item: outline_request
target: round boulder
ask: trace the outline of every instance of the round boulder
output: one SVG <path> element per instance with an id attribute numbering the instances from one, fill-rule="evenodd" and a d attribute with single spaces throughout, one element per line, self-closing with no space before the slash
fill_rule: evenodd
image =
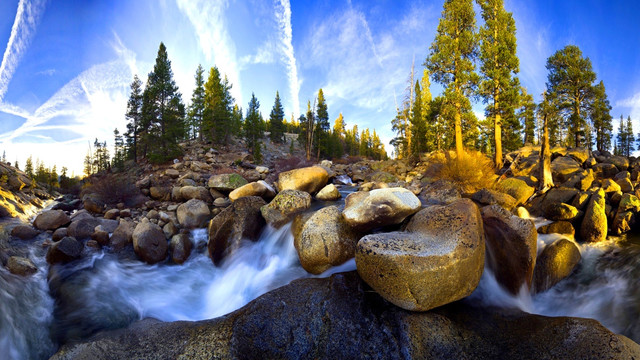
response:
<path id="1" fill-rule="evenodd" d="M 340 265 L 349 259 L 355 256 L 355 250 L 360 234 L 347 225 L 342 216 L 340 209 L 336 206 L 330 206 L 321 209 L 316 212 L 303 224 L 298 236 L 294 236 L 294 245 L 297 251 L 300 262 L 303 268 L 307 271 L 313 274 L 319 274 L 327 270 L 332 266 Z"/>
<path id="2" fill-rule="evenodd" d="M 94 232 L 96 227 L 102 224 L 99 219 L 93 218 L 87 218 L 72 222 L 67 229 L 67 235 L 74 237 L 77 239 L 86 239 L 90 237 Z"/>
<path id="3" fill-rule="evenodd" d="M 40 232 L 31 226 L 27 225 L 18 225 L 11 230 L 11 236 L 13 236 L 19 238 L 23 240 L 27 240 L 35 238 Z"/>
<path id="4" fill-rule="evenodd" d="M 513 178 L 507 178 L 496 185 L 496 190 L 507 194 L 513 197 L 516 201 L 516 206 L 524 203 L 535 193 L 535 189 L 527 184 L 524 180 Z"/>
<path id="5" fill-rule="evenodd" d="M 262 180 L 257 181 L 249 183 L 238 188 L 234 190 L 229 193 L 229 200 L 234 201 L 241 197 L 252 196 L 257 196 L 261 197 L 266 200 L 269 200 L 276 196 L 275 190 L 269 184 Z"/>
<path id="6" fill-rule="evenodd" d="M 72 237 L 67 236 L 59 241 L 54 243 L 49 249 L 46 255 L 46 259 L 48 263 L 53 264 L 62 263 L 66 263 L 80 258 L 83 248 L 83 244 L 79 241 Z"/>
<path id="7" fill-rule="evenodd" d="M 188 200 L 195 199 L 201 200 L 205 202 L 210 202 L 213 200 L 207 188 L 203 186 L 185 186 L 180 188 L 179 193 L 180 191 L 180 198 L 184 200 Z"/>
<path id="8" fill-rule="evenodd" d="M 310 194 L 304 191 L 296 190 L 282 190 L 268 205 L 262 206 L 261 211 L 262 215 L 268 223 L 277 228 L 280 227 L 293 219 L 296 214 L 309 208 L 311 203 L 311 198 Z"/>
<path id="9" fill-rule="evenodd" d="M 566 221 L 557 221 L 550 224 L 541 226 L 536 230 L 540 234 L 549 234 L 554 233 L 566 235 L 571 236 L 575 236 L 575 230 L 573 226 L 570 222 Z"/>
<path id="10" fill-rule="evenodd" d="M 233 173 L 225 174 L 214 175 L 209 178 L 208 183 L 208 187 L 215 190 L 227 193 L 249 183 L 241 175 Z"/>
<path id="11" fill-rule="evenodd" d="M 543 292 L 550 288 L 571 274 L 580 261 L 581 257 L 579 249 L 573 242 L 566 239 L 559 239 L 544 248 L 542 252 L 538 257 L 536 262 L 533 280 L 535 292 Z"/>
<path id="12" fill-rule="evenodd" d="M 178 264 L 182 264 L 189 258 L 192 248 L 192 244 L 188 234 L 177 234 L 172 237 L 170 243 L 170 247 L 172 255 L 172 259 L 174 263 Z"/>
<path id="13" fill-rule="evenodd" d="M 373 234 L 365 236 L 358 242 L 356 250 L 356 268 L 363 280 L 388 301 L 407 310 L 425 311 L 461 299 L 472 293 L 479 283 L 484 267 L 485 248 L 482 219 L 476 205 L 470 199 L 461 199 L 448 205 L 427 207 L 416 214 L 409 223 L 406 232 L 397 232 Z"/>
<path id="14" fill-rule="evenodd" d="M 148 221 L 143 221 L 136 226 L 132 235 L 134 251 L 142 260 L 152 265 L 165 259 L 167 255 L 168 249 L 167 241 L 162 230 L 159 226 Z"/>
<path id="15" fill-rule="evenodd" d="M 41 212 L 35 219 L 33 224 L 35 228 L 42 230 L 54 230 L 69 223 L 70 219 L 63 210 L 50 210 Z"/>
<path id="16" fill-rule="evenodd" d="M 347 196 L 345 202 L 345 207 L 342 214 L 347 223 L 351 226 L 359 230 L 364 231 L 389 225 L 393 225 L 401 223 L 404 219 L 420 210 L 421 206 L 420 200 L 410 191 L 403 188 L 387 188 L 385 189 L 378 189 L 367 192 L 355 192 Z"/>
<path id="17" fill-rule="evenodd" d="M 341 198 L 341 195 L 337 188 L 334 184 L 329 184 L 322 188 L 316 195 L 316 199 L 323 201 L 335 201 Z"/>
<path id="18" fill-rule="evenodd" d="M 109 244 L 114 250 L 118 251 L 123 249 L 127 245 L 132 242 L 133 233 L 136 227 L 135 223 L 129 220 L 121 220 L 118 226 L 113 233 L 109 239 Z"/>
<path id="19" fill-rule="evenodd" d="M 31 275 L 36 273 L 38 269 L 29 259 L 22 257 L 12 256 L 8 259 L 6 267 L 13 274 L 22 276 L 26 276 Z"/>
<path id="20" fill-rule="evenodd" d="M 179 224 L 183 227 L 188 229 L 204 227 L 210 219 L 210 209 L 204 201 L 197 199 L 192 199 L 184 203 L 177 207 L 177 216 Z"/>
<path id="21" fill-rule="evenodd" d="M 586 242 L 596 242 L 603 241 L 606 239 L 608 227 L 607 223 L 605 195 L 604 191 L 602 189 L 598 189 L 598 191 L 592 194 L 583 219 L 581 224 L 580 233 L 582 240 Z"/>
<path id="22" fill-rule="evenodd" d="M 311 194 L 315 193 L 325 186 L 329 178 L 328 172 L 323 168 L 319 166 L 313 166 L 304 168 L 296 169 L 280 173 L 278 177 L 277 188 L 281 191 L 290 189 L 291 190 L 299 190 L 307 192 Z"/>

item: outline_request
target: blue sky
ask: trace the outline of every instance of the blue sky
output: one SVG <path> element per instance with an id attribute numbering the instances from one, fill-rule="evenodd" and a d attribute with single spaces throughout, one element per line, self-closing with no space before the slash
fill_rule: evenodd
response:
<path id="1" fill-rule="evenodd" d="M 422 74 L 422 65 L 435 34 L 443 1 L 357 1 L 219 0 L 56 1 L 34 0 L 2 0 L 0 4 L 0 44 L 4 45 L 0 74 L 0 151 L 6 151 L 7 159 L 23 164 L 30 154 L 50 165 L 65 166 L 79 174 L 89 144 L 95 137 L 113 143 L 113 128 L 125 129 L 126 102 L 133 75 L 137 74 L 144 79 L 151 69 L 161 40 L 166 44 L 176 80 L 185 102 L 189 102 L 194 85 L 193 76 L 198 63 L 207 69 L 215 64 L 233 83 L 232 94 L 243 109 L 254 91 L 265 115 L 271 110 L 276 90 L 280 91 L 286 114 L 299 114 L 322 87 L 327 98 L 331 122 L 342 112 L 348 126 L 376 128 L 386 144 L 393 137 L 390 122 L 395 113 L 395 98 L 400 102 L 414 58 L 417 73 Z M 546 76 L 545 61 L 552 53 L 568 44 L 578 45 L 591 60 L 598 77 L 604 81 L 612 106 L 615 126 L 620 115 L 631 115 L 637 133 L 640 129 L 640 27 L 636 18 L 640 11 L 640 3 L 633 1 L 570 0 L 561 1 L 505 0 L 505 6 L 516 19 L 521 82 L 538 100 L 545 86 Z M 431 84 L 433 94 L 440 92 L 438 84 Z M 474 109 L 481 115 L 483 104 L 475 104 Z"/>

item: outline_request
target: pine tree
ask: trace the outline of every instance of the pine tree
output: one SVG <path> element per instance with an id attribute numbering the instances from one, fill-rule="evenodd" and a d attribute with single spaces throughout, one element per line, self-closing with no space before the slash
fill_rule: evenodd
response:
<path id="1" fill-rule="evenodd" d="M 112 161 L 112 166 L 115 168 L 122 168 L 124 164 L 125 159 L 126 159 L 124 147 L 124 141 L 117 128 L 114 131 L 114 155 Z"/>
<path id="2" fill-rule="evenodd" d="M 519 80 L 516 76 L 519 71 L 519 61 L 516 55 L 516 32 L 515 23 L 511 13 L 504 10 L 503 0 L 479 0 L 479 4 L 482 10 L 482 16 L 485 22 L 478 33 L 481 40 L 480 55 L 482 81 L 480 85 L 479 92 L 487 105 L 486 110 L 487 117 L 493 119 L 494 125 L 494 161 L 496 168 L 500 169 L 503 165 L 502 148 L 502 130 L 503 121 L 507 119 L 511 120 L 511 131 L 508 135 L 511 149 L 514 143 L 515 111 L 518 101 Z"/>
<path id="3" fill-rule="evenodd" d="M 319 161 L 321 154 L 323 156 L 327 156 L 329 145 L 329 135 L 330 127 L 328 109 L 322 89 L 319 89 L 316 108 L 316 120 L 315 124 L 316 128 L 314 132 L 314 141 L 316 148 L 317 160 Z"/>
<path id="4" fill-rule="evenodd" d="M 463 144 L 462 128 L 463 114 L 471 108 L 469 97 L 473 94 L 479 77 L 474 71 L 474 62 L 477 56 L 477 38 L 475 34 L 475 14 L 471 0 L 447 0 L 444 5 L 444 9 L 437 30 L 437 35 L 430 48 L 430 53 L 424 64 L 429 70 L 435 81 L 445 86 L 443 105 L 449 109 L 445 112 L 453 118 L 456 152 L 460 157 L 464 151 Z"/>
<path id="5" fill-rule="evenodd" d="M 620 155 L 625 154 L 626 150 L 626 145 L 628 141 L 627 137 L 628 133 L 623 119 L 623 116 L 621 114 L 618 129 L 616 145 L 616 148 L 615 155 Z"/>
<path id="6" fill-rule="evenodd" d="M 610 113 L 611 107 L 608 99 L 603 81 L 600 81 L 594 88 L 594 99 L 591 110 L 591 116 L 593 124 L 593 129 L 595 137 L 597 150 L 601 152 L 610 150 L 611 144 L 611 133 L 613 132 L 612 117 Z"/>
<path id="7" fill-rule="evenodd" d="M 427 151 L 427 130 L 424 111 L 423 113 L 422 92 L 420 86 L 420 82 L 416 79 L 414 92 L 415 94 L 415 99 L 413 105 L 413 109 L 411 113 L 411 132 L 412 138 L 410 155 L 418 155 L 423 152 Z"/>
<path id="8" fill-rule="evenodd" d="M 424 139 L 425 147 L 425 151 L 433 151 L 435 148 L 436 138 L 440 134 L 436 134 L 434 124 L 430 121 L 431 115 L 431 109 L 432 95 L 430 89 L 430 84 L 429 73 L 427 69 L 423 69 L 423 75 L 420 81 L 420 87 L 422 111 L 422 118 L 424 122 L 425 132 Z M 386 151 L 385 156 L 386 158 Z"/>
<path id="9" fill-rule="evenodd" d="M 32 156 L 30 155 L 27 159 L 25 165 L 25 174 L 29 176 L 29 178 L 33 179 L 34 177 L 34 170 Z"/>
<path id="10" fill-rule="evenodd" d="M 142 127 L 142 106 L 143 100 L 142 83 L 136 74 L 134 75 L 134 79 L 131 85 L 131 93 L 127 105 L 127 111 L 125 115 L 128 121 L 127 126 L 127 131 L 125 134 L 128 152 L 128 158 L 137 161 L 138 151 L 138 145 L 141 132 L 148 130 Z"/>
<path id="11" fill-rule="evenodd" d="M 536 120 L 535 115 L 536 105 L 533 99 L 532 95 L 527 93 L 525 88 L 521 87 L 521 105 L 518 114 L 521 123 L 524 128 L 524 138 L 523 140 L 524 144 L 534 144 L 535 140 L 536 126 Z"/>
<path id="12" fill-rule="evenodd" d="M 196 135 L 202 142 L 202 136 L 203 118 L 205 106 L 205 100 L 204 77 L 203 78 L 204 70 L 200 64 L 199 64 L 196 70 L 196 73 L 194 77 L 196 86 L 193 91 L 188 113 L 188 118 L 189 134 L 191 139 L 195 139 Z"/>
<path id="13" fill-rule="evenodd" d="M 305 150 L 305 158 L 310 161 L 313 148 L 315 138 L 314 134 L 316 130 L 315 119 L 315 101 L 312 108 L 310 101 L 308 101 L 306 115 L 301 115 L 299 119 L 301 132 L 299 136 L 299 140 L 300 144 L 304 146 Z"/>
<path id="14" fill-rule="evenodd" d="M 272 142 L 280 144 L 284 143 L 284 132 L 285 130 L 283 121 L 284 119 L 284 112 L 279 95 L 279 93 L 277 90 L 273 108 L 272 108 L 269 119 L 270 123 L 270 138 Z"/>
<path id="15" fill-rule="evenodd" d="M 170 61 L 164 44 L 160 43 L 155 65 L 148 77 L 147 85 L 143 94 L 143 116 L 147 115 L 150 122 L 149 131 L 147 138 L 147 143 L 152 146 L 148 148 L 149 152 L 149 159 L 154 162 L 162 162 L 179 155 L 181 151 L 177 143 L 186 137 L 186 128 L 184 124 L 185 108 L 174 80 Z"/>
<path id="16" fill-rule="evenodd" d="M 260 162 L 257 156 L 261 156 L 261 141 L 264 131 L 261 116 L 259 112 L 259 102 L 252 92 L 252 95 L 245 119 L 244 130 L 244 136 L 247 148 L 252 152 L 256 161 Z"/>
<path id="17" fill-rule="evenodd" d="M 344 155 L 346 146 L 345 141 L 345 125 L 344 118 L 341 112 L 334 122 L 333 131 L 331 135 L 332 142 L 331 143 L 331 157 L 340 158 Z"/>
<path id="18" fill-rule="evenodd" d="M 628 116 L 626 125 L 625 130 L 626 134 L 625 153 L 625 154 L 628 158 L 635 149 L 634 144 L 635 141 L 634 134 L 632 126 L 632 122 L 630 116 Z"/>
<path id="19" fill-rule="evenodd" d="M 18 161 L 16 160 L 15 159 L 14 166 L 17 170 L 20 170 Z"/>
<path id="20" fill-rule="evenodd" d="M 208 80 L 205 85 L 205 108 L 203 120 L 203 129 L 207 134 L 210 140 L 217 144 L 222 144 L 226 145 L 229 141 L 232 134 L 236 131 L 233 114 L 233 99 L 230 94 L 231 87 L 226 77 L 222 80 L 220 73 L 216 66 L 210 69 Z"/>
<path id="21" fill-rule="evenodd" d="M 568 131 L 567 138 L 568 145 L 578 147 L 585 145 L 589 131 L 587 120 L 588 111 L 594 97 L 593 84 L 596 78 L 589 58 L 583 58 L 581 50 L 577 46 L 569 45 L 548 58 L 546 67 L 549 71 L 547 85 L 547 92 L 559 106 L 559 115 L 563 118 L 565 127 Z"/>

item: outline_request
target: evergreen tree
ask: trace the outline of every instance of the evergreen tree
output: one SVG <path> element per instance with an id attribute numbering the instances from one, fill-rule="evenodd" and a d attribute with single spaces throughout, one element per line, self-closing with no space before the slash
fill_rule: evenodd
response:
<path id="1" fill-rule="evenodd" d="M 189 135 L 191 139 L 195 139 L 196 135 L 202 142 L 202 136 L 203 118 L 205 107 L 205 99 L 204 76 L 203 78 L 204 70 L 200 64 L 199 64 L 196 70 L 196 73 L 194 77 L 196 86 L 193 91 L 188 113 L 188 119 Z"/>
<path id="2" fill-rule="evenodd" d="M 429 70 L 435 81 L 445 86 L 443 106 L 450 108 L 445 113 L 453 118 L 456 150 L 459 157 L 464 151 L 463 146 L 462 125 L 464 113 L 471 109 L 469 98 L 474 92 L 478 79 L 474 71 L 474 62 L 477 56 L 477 39 L 475 33 L 475 14 L 471 0 L 446 0 L 437 31 L 436 37 L 430 48 L 430 53 L 424 64 Z"/>
<path id="3" fill-rule="evenodd" d="M 33 179 L 35 174 L 34 175 L 34 170 L 32 156 L 30 155 L 27 159 L 25 165 L 25 174 L 29 176 L 29 178 Z"/>
<path id="4" fill-rule="evenodd" d="M 626 145 L 628 141 L 628 134 L 623 118 L 621 114 L 618 129 L 615 153 L 615 155 L 621 155 L 625 154 L 626 150 Z"/>
<path id="5" fill-rule="evenodd" d="M 422 118 L 424 122 L 425 132 L 424 138 L 425 150 L 423 151 L 432 151 L 435 149 L 436 137 L 440 136 L 435 131 L 435 125 L 430 121 L 431 115 L 431 109 L 432 95 L 430 89 L 430 84 L 429 73 L 427 69 L 423 69 L 423 75 L 420 81 L 420 87 L 422 111 Z M 385 156 L 386 158 L 386 151 Z"/>
<path id="6" fill-rule="evenodd" d="M 340 158 L 344 155 L 346 146 L 345 141 L 345 132 L 346 134 L 344 118 L 341 112 L 334 122 L 333 131 L 331 135 L 331 157 Z"/>
<path id="7" fill-rule="evenodd" d="M 502 120 L 510 120 L 510 133 L 507 135 L 510 149 L 515 145 L 516 126 L 515 109 L 518 103 L 519 90 L 519 81 L 516 76 L 519 71 L 519 61 L 516 54 L 516 34 L 515 22 L 511 14 L 504 9 L 503 0 L 479 0 L 479 4 L 482 10 L 482 16 L 485 22 L 478 33 L 481 40 L 480 55 L 482 81 L 480 85 L 479 92 L 487 104 L 486 113 L 488 118 L 493 119 L 494 125 L 494 161 L 496 168 L 501 169 L 503 164 L 502 149 Z"/>
<path id="8" fill-rule="evenodd" d="M 16 160 L 15 159 L 14 166 L 17 170 L 20 170 L 18 161 Z"/>
<path id="9" fill-rule="evenodd" d="M 310 161 L 313 148 L 315 138 L 314 134 L 316 130 L 314 108 L 315 110 L 315 102 L 312 108 L 310 101 L 308 101 L 306 115 L 301 115 L 299 119 L 301 132 L 299 136 L 299 140 L 300 144 L 304 146 L 306 159 Z"/>
<path id="10" fill-rule="evenodd" d="M 148 148 L 150 160 L 154 162 L 162 162 L 179 155 L 181 151 L 177 143 L 186 137 L 186 128 L 184 124 L 185 108 L 174 80 L 170 61 L 164 44 L 160 43 L 155 65 L 148 77 L 147 85 L 143 95 L 143 108 L 142 113 L 149 116 L 149 132 L 147 136 L 147 143 L 154 145 Z"/>
<path id="11" fill-rule="evenodd" d="M 413 109 L 411 113 L 411 133 L 412 137 L 411 146 L 411 155 L 418 155 L 423 152 L 427 151 L 427 128 L 425 119 L 425 115 L 423 111 L 423 105 L 422 101 L 423 99 L 419 81 L 416 79 L 414 92 L 415 94 L 415 99 L 413 105 Z"/>
<path id="12" fill-rule="evenodd" d="M 112 166 L 115 168 L 122 168 L 124 164 L 126 158 L 125 154 L 123 137 L 120 134 L 117 128 L 114 131 L 114 155 L 112 161 Z"/>
<path id="13" fill-rule="evenodd" d="M 524 128 L 524 138 L 523 140 L 524 144 L 534 144 L 535 140 L 536 124 L 536 120 L 535 115 L 536 105 L 533 99 L 532 95 L 527 93 L 525 88 L 521 87 L 521 105 L 518 114 L 521 123 Z"/>
<path id="14" fill-rule="evenodd" d="M 329 149 L 328 141 L 330 128 L 328 109 L 322 89 L 319 89 L 317 100 L 315 124 L 316 128 L 314 132 L 314 141 L 316 148 L 317 159 L 319 161 L 321 154 L 326 157 Z"/>
<path id="15" fill-rule="evenodd" d="M 567 131 L 567 145 L 577 147 L 586 145 L 590 132 L 587 120 L 588 111 L 594 97 L 594 93 L 592 84 L 596 78 L 589 58 L 583 58 L 581 50 L 577 46 L 569 45 L 548 58 L 546 66 L 549 71 L 547 85 L 547 92 L 559 106 L 559 115 L 563 118 L 565 127 Z"/>
<path id="16" fill-rule="evenodd" d="M 93 158 L 90 150 L 88 150 L 84 160 L 84 173 L 87 177 L 93 174 L 94 173 L 93 162 Z"/>
<path id="17" fill-rule="evenodd" d="M 261 149 L 261 141 L 264 131 L 261 116 L 258 110 L 260 105 L 259 102 L 252 92 L 252 95 L 245 119 L 244 130 L 244 136 L 247 148 L 252 152 L 256 161 L 260 163 Z"/>
<path id="18" fill-rule="evenodd" d="M 284 112 L 279 95 L 279 93 L 277 90 L 273 108 L 272 108 L 269 119 L 270 125 L 270 138 L 272 142 L 280 144 L 284 143 L 284 132 L 285 130 L 283 121 L 284 119 Z"/>
<path id="19" fill-rule="evenodd" d="M 357 125 L 353 125 L 352 129 L 348 130 L 345 130 L 345 145 L 346 151 L 348 155 L 354 156 L 359 154 L 359 140 L 358 129 Z"/>
<path id="20" fill-rule="evenodd" d="M 593 128 L 596 144 L 597 151 L 608 151 L 611 146 L 611 135 L 613 131 L 612 118 L 610 113 L 611 107 L 604 86 L 603 81 L 600 81 L 594 88 L 594 99 L 591 111 L 591 116 L 593 124 Z"/>
<path id="21" fill-rule="evenodd" d="M 208 80 L 205 85 L 205 108 L 203 120 L 203 129 L 207 134 L 209 138 L 217 144 L 222 144 L 226 145 L 229 141 L 231 136 L 236 130 L 234 125 L 233 100 L 230 94 L 231 86 L 225 76 L 223 81 L 216 66 L 210 69 Z"/>
<path id="22" fill-rule="evenodd" d="M 626 135 L 625 152 L 625 156 L 629 157 L 631 154 L 635 149 L 634 144 L 635 140 L 634 133 L 632 127 L 632 122 L 630 116 L 628 116 L 626 125 L 625 129 Z"/>
<path id="23" fill-rule="evenodd" d="M 141 132 L 147 130 L 142 127 L 142 106 L 143 100 L 142 83 L 136 74 L 134 75 L 134 79 L 131 85 L 131 93 L 127 105 L 127 111 L 125 115 L 128 121 L 127 126 L 127 130 L 125 134 L 128 152 L 128 158 L 137 161 L 138 151 L 138 143 Z"/>

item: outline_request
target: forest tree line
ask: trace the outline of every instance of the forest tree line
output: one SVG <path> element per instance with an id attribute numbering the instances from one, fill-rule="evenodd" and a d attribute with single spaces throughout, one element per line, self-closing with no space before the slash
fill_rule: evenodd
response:
<path id="1" fill-rule="evenodd" d="M 420 79 L 412 66 L 403 100 L 397 107 L 397 114 L 392 121 L 392 127 L 396 135 L 391 144 L 397 157 L 403 158 L 430 151 L 454 148 L 459 155 L 466 148 L 493 154 L 496 167 L 501 169 L 503 152 L 513 151 L 527 143 L 540 142 L 543 119 L 546 114 L 550 146 L 585 147 L 609 152 L 612 145 L 612 123 L 611 108 L 603 81 L 598 81 L 589 58 L 584 56 L 577 46 L 569 45 L 557 51 L 547 59 L 548 78 L 542 102 L 538 105 L 518 80 L 519 60 L 516 54 L 516 28 L 512 13 L 506 11 L 502 0 L 476 0 L 484 23 L 478 28 L 472 0 L 446 0 L 435 39 L 423 64 L 424 70 Z M 629 156 L 634 149 L 635 140 L 630 117 L 624 123 L 621 115 L 618 136 L 614 144 L 614 153 Z M 471 99 L 481 99 L 485 105 L 485 119 L 480 122 L 471 109 Z M 431 78 L 445 88 L 442 94 L 432 98 L 429 88 Z"/>

